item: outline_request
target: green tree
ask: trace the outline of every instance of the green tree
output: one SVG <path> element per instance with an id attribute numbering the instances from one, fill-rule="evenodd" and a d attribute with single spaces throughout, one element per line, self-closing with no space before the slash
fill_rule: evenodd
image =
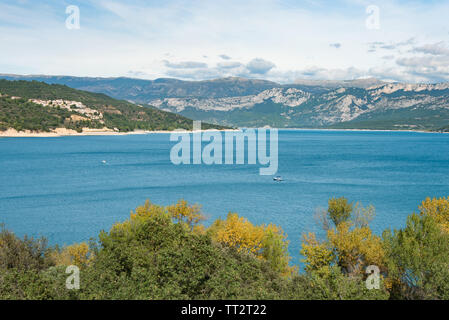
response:
<path id="1" fill-rule="evenodd" d="M 353 204 L 348 202 L 347 198 L 331 198 L 328 203 L 329 205 L 327 211 L 320 212 L 320 219 L 326 232 L 326 239 L 320 241 L 313 232 L 303 236 L 302 248 L 301 254 L 306 258 L 302 261 L 306 263 L 305 270 L 316 274 L 320 274 L 324 277 L 329 276 L 333 266 L 338 266 L 342 272 L 350 276 L 364 276 L 365 268 L 370 265 L 377 265 L 380 269 L 384 270 L 385 260 L 383 247 L 381 238 L 375 235 L 369 227 L 369 223 L 374 216 L 375 211 L 373 206 L 364 207 L 359 203 Z"/>
<path id="2" fill-rule="evenodd" d="M 100 249 L 92 263 L 83 273 L 83 280 L 79 298 L 86 299 L 250 299 L 273 299 L 280 298 L 279 287 L 285 284 L 285 280 L 265 261 L 248 254 L 240 253 L 233 248 L 222 246 L 214 242 L 207 233 L 201 234 L 194 232 L 184 221 L 174 219 L 160 208 L 152 207 L 152 214 L 146 215 L 144 219 L 137 216 L 113 227 L 109 233 L 102 232 L 100 236 Z"/>
<path id="3" fill-rule="evenodd" d="M 342 197 L 340 198 L 333 198 L 329 199 L 328 204 L 328 208 L 327 212 L 329 216 L 329 217 L 334 224 L 336 226 L 337 226 L 341 223 L 347 221 L 350 217 L 353 210 L 353 204 L 348 202 L 347 198 Z"/>
<path id="4" fill-rule="evenodd" d="M 402 229 L 392 232 L 388 230 L 384 232 L 385 245 L 388 259 L 388 275 L 391 280 L 391 290 L 394 298 L 417 299 L 449 299 L 449 235 L 440 229 L 441 228 L 431 216 L 413 214 L 407 218 L 406 227 Z"/>

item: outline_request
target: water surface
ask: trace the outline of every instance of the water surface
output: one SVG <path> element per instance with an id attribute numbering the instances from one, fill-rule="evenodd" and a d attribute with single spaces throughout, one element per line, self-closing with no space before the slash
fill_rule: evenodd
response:
<path id="1" fill-rule="evenodd" d="M 291 253 L 295 264 L 299 262 L 300 239 L 302 232 L 319 230 L 313 216 L 316 209 L 326 207 L 328 197 L 342 196 L 376 206 L 377 215 L 371 226 L 378 235 L 387 227 L 397 228 L 403 226 L 407 215 L 417 210 L 418 205 L 426 196 L 445 196 L 449 194 L 449 134 L 403 132 L 360 132 L 305 130 L 280 130 L 279 135 L 279 173 L 286 181 L 275 183 L 271 176 L 259 176 L 259 165 L 173 165 L 169 159 L 171 144 L 168 134 L 112 136 L 91 136 L 44 138 L 0 138 L 0 221 L 19 235 L 46 236 L 52 244 L 68 244 L 96 237 L 101 229 L 108 230 L 114 222 L 125 220 L 132 209 L 149 199 L 158 204 L 171 204 L 182 198 L 202 205 L 209 223 L 219 217 L 224 218 L 229 211 L 237 212 L 256 224 L 273 222 L 282 226 L 289 236 Z"/>

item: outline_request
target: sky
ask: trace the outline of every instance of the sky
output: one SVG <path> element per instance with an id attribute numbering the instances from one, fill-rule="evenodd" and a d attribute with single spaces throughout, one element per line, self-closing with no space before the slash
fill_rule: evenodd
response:
<path id="1" fill-rule="evenodd" d="M 37 74 L 106 77 L 129 77 L 147 79 L 166 77 L 188 80 L 203 80 L 233 76 L 271 80 L 281 83 L 294 83 L 297 79 L 346 80 L 373 77 L 388 81 L 436 83 L 449 80 L 449 1 L 425 0 L 371 0 L 337 0 L 331 1 L 309 0 L 300 1 L 286 0 L 206 0 L 202 1 L 170 0 L 158 1 L 146 0 L 68 0 L 0 0 L 0 73 L 17 74 Z"/>

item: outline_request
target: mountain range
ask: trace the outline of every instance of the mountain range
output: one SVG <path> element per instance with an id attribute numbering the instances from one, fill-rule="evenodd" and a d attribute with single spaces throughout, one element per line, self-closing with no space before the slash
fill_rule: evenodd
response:
<path id="1" fill-rule="evenodd" d="M 238 78 L 228 78 L 200 81 L 187 81 L 163 78 L 154 80 L 149 80 L 126 78 L 97 78 L 58 76 L 34 76 L 0 75 L 0 78 L 11 80 L 36 80 L 56 84 L 62 84 L 81 90 L 103 93 L 115 98 L 154 107 L 166 111 L 177 113 L 186 117 L 211 123 L 230 126 L 249 127 L 269 126 L 274 127 L 381 129 L 434 130 L 445 130 L 449 125 L 449 83 L 425 84 L 388 83 L 375 79 L 362 79 L 341 81 L 299 80 L 292 84 L 280 84 L 265 80 Z"/>

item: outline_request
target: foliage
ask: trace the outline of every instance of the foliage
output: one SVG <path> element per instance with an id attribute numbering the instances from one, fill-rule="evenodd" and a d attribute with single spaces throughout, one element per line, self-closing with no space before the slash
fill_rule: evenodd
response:
<path id="1" fill-rule="evenodd" d="M 427 215 L 433 217 L 435 220 L 442 228 L 445 232 L 449 233 L 449 197 L 435 198 L 432 199 L 428 197 L 422 203 L 419 207 L 420 213 L 423 215 Z"/>
<path id="2" fill-rule="evenodd" d="M 32 81 L 9 81 L 0 79 L 0 104 L 0 130 L 4 131 L 11 127 L 17 130 L 49 131 L 58 127 L 63 127 L 80 131 L 82 127 L 99 128 L 105 127 L 112 129 L 117 129 L 124 132 L 136 130 L 167 130 L 182 129 L 191 130 L 193 125 L 192 120 L 176 114 L 159 110 L 152 107 L 142 107 L 129 102 L 111 98 L 103 94 L 94 93 L 73 89 L 63 85 L 50 85 L 42 82 Z M 61 100 L 77 101 L 92 109 L 97 110 L 104 115 L 104 123 L 100 123 L 98 120 L 78 121 L 79 122 L 69 121 L 71 115 L 80 115 L 76 111 L 50 107 L 45 107 L 29 102 L 28 99 L 54 100 L 63 99 Z M 202 129 L 222 129 L 225 127 L 202 123 Z M 19 97 L 22 99 L 14 99 L 10 97 Z"/>
<path id="3" fill-rule="evenodd" d="M 256 226 L 243 217 L 239 217 L 237 213 L 229 213 L 226 220 L 217 219 L 208 231 L 212 238 L 216 241 L 229 247 L 234 248 L 239 252 L 253 255 L 258 258 L 267 260 L 275 270 L 277 270 L 283 274 L 287 275 L 295 271 L 289 265 L 290 258 L 288 254 L 288 243 L 285 235 L 281 228 L 272 224 Z"/>
<path id="4" fill-rule="evenodd" d="M 385 245 L 388 258 L 388 273 L 392 280 L 393 285 L 392 290 L 394 298 L 407 299 L 449 299 L 449 235 L 443 232 L 435 220 L 432 216 L 413 214 L 407 218 L 406 228 L 392 232 L 388 230 L 384 232 Z"/>
<path id="5" fill-rule="evenodd" d="M 49 131 L 57 128 L 64 127 L 68 129 L 79 130 L 83 127 L 98 128 L 104 127 L 97 120 L 87 121 L 74 121 L 70 120 L 71 115 L 80 115 L 76 112 L 64 109 L 51 107 L 47 107 L 36 104 L 24 99 L 12 99 L 8 97 L 0 97 L 0 132 L 14 127 L 17 131 L 27 130 L 34 131 Z"/>
<path id="6" fill-rule="evenodd" d="M 18 238 L 11 232 L 5 229 L 3 225 L 0 225 L 0 270 L 4 270 L 12 268 L 19 270 L 42 270 L 49 266 L 49 262 L 45 255 L 47 251 L 46 240 L 42 238 L 40 239 L 34 239 L 25 236 L 23 240 Z"/>
<path id="7" fill-rule="evenodd" d="M 88 244 L 84 242 L 75 244 L 65 247 L 61 250 L 56 249 L 51 251 L 50 256 L 56 266 L 64 266 L 75 265 L 81 268 L 85 267 L 94 259 L 94 255 L 90 250 Z"/>
<path id="8" fill-rule="evenodd" d="M 288 285 L 285 295 L 286 299 L 322 300 L 384 300 L 389 298 L 389 294 L 385 287 L 383 280 L 380 284 L 380 289 L 372 290 L 367 289 L 365 282 L 361 277 L 349 277 L 343 273 L 337 266 L 333 266 L 328 269 L 328 273 L 324 276 L 322 273 L 310 272 L 295 277 Z"/>
<path id="9" fill-rule="evenodd" d="M 335 260 L 334 252 L 327 242 L 319 241 L 314 233 L 309 233 L 304 235 L 303 234 L 303 239 L 301 253 L 305 258 L 303 261 L 306 265 L 305 270 L 310 273 L 314 272 L 322 276 L 325 276 L 330 274 L 332 262 Z"/>
<path id="10" fill-rule="evenodd" d="M 375 265 L 381 268 L 384 266 L 384 253 L 381 238 L 372 234 L 370 227 L 353 227 L 352 222 L 343 222 L 334 229 L 329 230 L 327 236 L 331 247 L 333 248 L 337 263 L 346 274 L 353 275 L 360 275 L 364 273 L 367 266 L 371 265 Z"/>
<path id="11" fill-rule="evenodd" d="M 275 289 L 276 285 L 284 280 L 265 262 L 250 256 L 238 253 L 235 249 L 217 246 L 207 234 L 197 234 L 187 228 L 184 222 L 174 222 L 172 218 L 164 214 L 156 214 L 143 219 L 133 220 L 130 225 L 130 232 L 122 233 L 115 228 L 109 233 L 101 233 L 100 240 L 102 249 L 96 257 L 92 266 L 84 274 L 84 286 L 80 293 L 82 299 L 198 299 L 275 298 L 279 296 Z"/>
<path id="12" fill-rule="evenodd" d="M 302 261 L 306 263 L 305 270 L 308 272 L 314 272 L 317 274 L 328 275 L 333 266 L 338 266 L 343 273 L 352 277 L 363 275 L 366 267 L 370 265 L 375 265 L 384 270 L 385 263 L 383 246 L 380 237 L 374 235 L 369 227 L 369 223 L 374 215 L 374 207 L 370 206 L 364 208 L 361 204 L 357 203 L 354 205 L 345 198 L 332 198 L 328 202 L 329 206 L 327 210 L 321 214 L 320 219 L 326 232 L 326 240 L 322 241 L 317 240 L 316 236 L 313 232 L 303 236 L 303 240 L 301 254 L 305 257 Z"/>
<path id="13" fill-rule="evenodd" d="M 188 205 L 187 201 L 183 200 L 179 200 L 177 204 L 168 206 L 167 210 L 170 216 L 173 217 L 176 221 L 185 222 L 188 226 L 192 227 L 196 225 L 201 221 L 205 220 L 205 218 L 201 211 L 201 207 L 197 205 Z"/>
<path id="14" fill-rule="evenodd" d="M 347 221 L 350 217 L 351 213 L 353 210 L 353 204 L 348 202 L 347 198 L 341 197 L 343 198 L 333 198 L 329 199 L 328 204 L 328 213 L 329 217 L 334 224 L 336 226 L 337 226 L 341 223 Z"/>
<path id="15" fill-rule="evenodd" d="M 113 230 L 116 231 L 125 229 L 129 230 L 133 221 L 142 221 L 152 217 L 161 216 L 171 218 L 174 222 L 183 224 L 193 229 L 200 222 L 204 220 L 205 218 L 201 211 L 201 207 L 197 205 L 190 205 L 184 200 L 179 200 L 176 204 L 167 206 L 165 207 L 156 205 L 147 200 L 144 205 L 136 208 L 135 212 L 131 211 L 130 219 L 125 222 L 114 225 Z"/>
<path id="16" fill-rule="evenodd" d="M 73 297 L 73 294 L 65 290 L 65 269 L 60 269 L 56 274 L 54 263 L 51 254 L 52 249 L 48 248 L 45 239 L 34 239 L 25 236 L 22 240 L 1 225 L 0 238 L 0 299 L 64 299 Z M 54 276 L 49 276 L 52 272 Z"/>
<path id="17" fill-rule="evenodd" d="M 183 200 L 168 206 L 159 206 L 148 201 L 131 212 L 129 219 L 114 225 L 109 232 L 101 231 L 98 243 L 82 243 L 60 248 L 47 246 L 45 239 L 20 238 L 2 227 L 0 233 L 0 299 L 333 299 L 337 300 L 360 299 L 449 299 L 449 235 L 442 227 L 440 216 L 444 217 L 445 199 L 428 199 L 420 206 L 421 214 L 410 215 L 404 229 L 384 232 L 382 239 L 372 233 L 368 225 L 374 214 L 374 207 L 364 207 L 357 203 L 349 208 L 347 200 L 330 199 L 331 209 L 324 212 L 323 221 L 327 219 L 326 239 L 320 241 L 314 233 L 304 235 L 301 253 L 305 258 L 305 273 L 297 273 L 295 268 L 290 266 L 286 236 L 280 228 L 274 225 L 256 225 L 234 213 L 230 213 L 225 220 L 216 220 L 208 229 L 200 223 L 204 218 L 199 205 L 191 205 Z M 66 285 L 66 266 L 74 264 L 80 267 L 80 290 L 67 290 Z M 369 290 L 366 285 L 365 268 L 369 265 L 380 266 L 380 289 Z"/>

